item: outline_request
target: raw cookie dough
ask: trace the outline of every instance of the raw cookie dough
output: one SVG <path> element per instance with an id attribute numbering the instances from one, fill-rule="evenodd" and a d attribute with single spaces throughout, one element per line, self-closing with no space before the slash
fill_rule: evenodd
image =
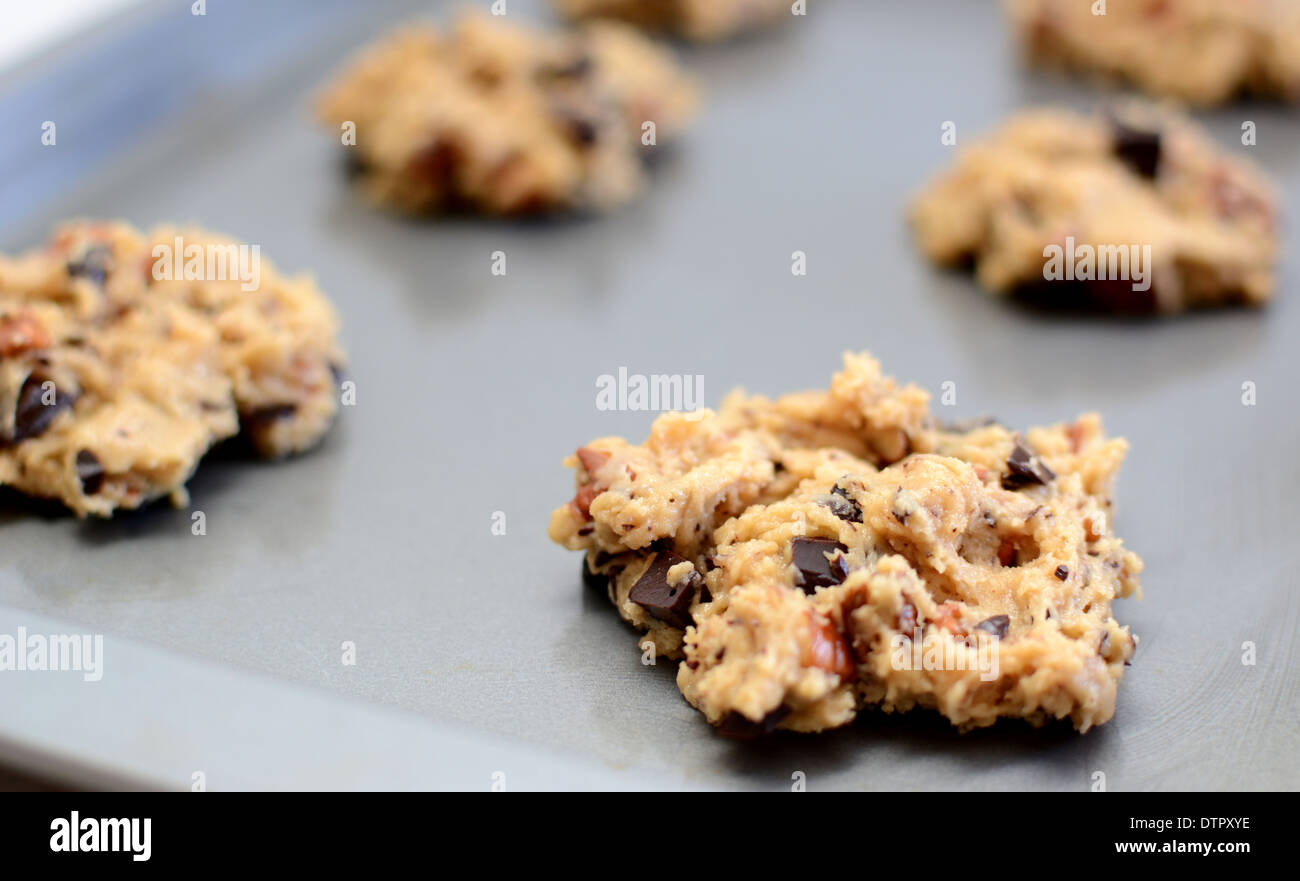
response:
<path id="1" fill-rule="evenodd" d="M 345 125 L 355 124 L 355 146 L 346 147 L 361 189 L 374 201 L 408 213 L 460 211 L 499 215 L 606 209 L 630 200 L 645 184 L 647 124 L 653 123 L 654 144 L 664 145 L 679 134 L 695 111 L 696 90 L 668 53 L 623 24 L 596 23 L 576 31 L 550 33 L 508 23 L 498 17 L 466 13 L 446 35 L 431 26 L 410 26 L 365 51 L 319 99 L 318 116 L 342 139 Z"/>
<path id="2" fill-rule="evenodd" d="M 0 482 L 31 496 L 58 499 L 79 515 L 109 516 L 166 495 L 183 504 L 186 484 L 209 447 L 242 432 L 261 456 L 276 457 L 307 450 L 320 440 L 335 416 L 337 375 L 344 365 L 334 310 L 308 278 L 280 276 L 267 260 L 259 260 L 257 277 L 206 263 L 209 244 L 235 255 L 238 244 L 195 230 L 160 228 L 145 235 L 122 223 L 80 222 L 61 227 L 44 248 L 16 257 L 0 256 Z M 187 260 L 192 247 L 205 248 L 202 273 L 226 279 L 190 280 L 167 278 L 178 236 Z"/>
<path id="3" fill-rule="evenodd" d="M 673 33 L 691 40 L 706 41 L 722 40 L 743 32 L 775 23 L 783 17 L 792 15 L 792 0 L 553 0 L 563 15 L 576 19 L 605 18 L 624 20 L 649 30 Z"/>
<path id="4" fill-rule="evenodd" d="M 973 262 L 978 282 L 993 292 L 1014 294 L 1043 305 L 1096 308 L 1135 313 L 1172 312 L 1202 306 L 1263 303 L 1273 295 L 1278 244 L 1277 210 L 1272 187 L 1250 163 L 1226 155 L 1188 120 L 1145 106 L 1133 106 L 1090 117 L 1050 108 L 1018 113 L 992 134 L 961 147 L 952 168 L 943 172 L 920 193 L 911 206 L 911 221 L 923 252 L 940 264 L 962 265 Z M 1137 256 L 1139 264 L 1129 263 L 1128 277 L 1104 278 L 1096 270 L 1047 280 L 1048 248 L 1054 244 L 1073 266 L 1090 250 L 1097 265 L 1103 257 L 1113 267 L 1126 256 Z M 1144 290 L 1133 266 L 1142 264 L 1150 287 Z"/>
<path id="5" fill-rule="evenodd" d="M 829 389 L 769 399 L 733 391 L 718 411 L 662 414 L 641 446 L 613 436 L 593 440 L 565 462 L 577 470 L 577 494 L 553 512 L 548 534 L 557 544 L 585 552 L 584 580 L 605 592 L 658 655 L 682 659 L 676 680 L 685 698 L 725 733 L 746 736 L 779 728 L 813 732 L 846 724 L 864 707 L 903 712 L 917 706 L 935 708 L 961 729 L 990 725 L 1006 715 L 1036 723 L 1068 717 L 1081 732 L 1113 717 L 1117 685 L 1136 641 L 1111 615 L 1111 600 L 1138 593 L 1142 562 L 1110 531 L 1111 486 L 1128 444 L 1104 436 L 1097 415 L 1020 434 L 991 423 L 969 428 L 935 426 L 924 390 L 897 385 L 866 355 L 848 355 Z M 899 662 L 896 649 L 906 658 L 948 657 L 948 664 Z"/>
<path id="6" fill-rule="evenodd" d="M 1217 104 L 1246 93 L 1300 101 L 1300 4 L 1292 0 L 1111 0 L 1104 15 L 1094 15 L 1094 0 L 1007 0 L 1007 8 L 1026 55 L 1032 62 L 1122 79 L 1153 93 L 1203 105 Z"/>

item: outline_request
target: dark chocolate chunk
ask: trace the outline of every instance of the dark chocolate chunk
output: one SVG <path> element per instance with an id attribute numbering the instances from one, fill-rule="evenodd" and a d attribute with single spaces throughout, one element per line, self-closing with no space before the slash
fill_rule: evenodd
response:
<path id="1" fill-rule="evenodd" d="M 556 107 L 554 112 L 562 127 L 576 145 L 583 147 L 591 147 L 596 143 L 599 137 L 599 122 L 591 115 L 570 107 Z"/>
<path id="2" fill-rule="evenodd" d="M 812 595 L 817 587 L 832 586 L 842 583 L 848 574 L 843 553 L 848 552 L 845 547 L 837 542 L 827 539 L 813 539 L 800 537 L 793 540 L 792 547 L 792 561 L 796 569 L 796 586 L 802 588 L 806 594 Z M 833 554 L 837 551 L 841 553 L 828 559 L 827 554 Z"/>
<path id="3" fill-rule="evenodd" d="M 1062 581 L 1068 580 L 1069 574 L 1069 569 L 1064 565 L 1059 565 L 1056 568 L 1054 573 L 1056 578 Z"/>
<path id="4" fill-rule="evenodd" d="M 1008 631 L 1010 620 L 1008 615 L 997 615 L 988 618 L 978 623 L 975 627 L 975 629 L 989 634 L 1000 640 L 1004 638 Z"/>
<path id="5" fill-rule="evenodd" d="M 1019 551 L 1014 540 L 1010 536 L 1002 538 L 996 553 L 1000 565 L 1004 567 L 1013 567 L 1019 565 Z"/>
<path id="6" fill-rule="evenodd" d="M 77 259 L 69 261 L 66 265 L 66 270 L 71 277 L 86 277 L 101 287 L 105 283 L 107 274 L 112 262 L 112 255 L 111 248 L 106 244 L 95 244 L 86 248 Z"/>
<path id="7" fill-rule="evenodd" d="M 71 407 L 75 400 L 75 395 L 63 392 L 55 385 L 50 392 L 51 396 L 47 402 L 44 383 L 52 380 L 42 373 L 32 372 L 20 389 L 16 406 L 12 441 L 16 443 L 40 435 L 46 431 L 59 413 Z"/>
<path id="8" fill-rule="evenodd" d="M 1161 136 L 1159 131 L 1135 127 L 1112 117 L 1111 122 L 1113 137 L 1113 153 L 1136 174 L 1148 179 L 1153 179 L 1157 176 L 1161 155 Z"/>
<path id="9" fill-rule="evenodd" d="M 656 555 L 651 565 L 633 586 L 629 594 L 629 599 L 641 606 L 652 616 L 673 626 L 684 629 L 692 623 L 689 609 L 697 590 L 702 585 L 702 577 L 696 572 L 692 572 L 688 578 L 675 585 L 669 585 L 668 572 L 673 566 L 689 561 L 670 551 L 660 551 Z"/>
<path id="10" fill-rule="evenodd" d="M 1031 485 L 1044 485 L 1054 480 L 1056 476 L 1040 459 L 1021 444 L 1017 442 L 1012 452 L 1006 461 L 1009 473 L 1003 476 L 1001 484 L 1004 489 L 1012 490 Z"/>
<path id="11" fill-rule="evenodd" d="M 860 506 L 848 494 L 847 490 L 837 484 L 831 491 L 829 497 L 821 502 L 830 509 L 836 517 L 847 522 L 862 523 L 862 512 Z"/>
<path id="12" fill-rule="evenodd" d="M 435 140 L 418 150 L 411 156 L 408 167 L 409 173 L 423 182 L 445 189 L 449 189 L 454 178 L 455 171 L 463 159 L 463 152 L 457 144 L 449 140 Z"/>
<path id="13" fill-rule="evenodd" d="M 603 574 L 592 572 L 585 557 L 582 561 L 582 580 L 585 587 L 599 591 L 603 594 L 608 594 L 608 589 L 611 578 L 609 574 Z"/>
<path id="14" fill-rule="evenodd" d="M 278 451 L 273 447 L 275 426 L 282 421 L 290 419 L 297 413 L 297 405 L 285 403 L 263 406 L 239 414 L 241 438 L 253 448 L 263 455 L 274 455 Z"/>
<path id="15" fill-rule="evenodd" d="M 261 432 L 275 422 L 292 417 L 297 412 L 297 406 L 293 404 L 277 404 L 260 407 L 240 416 L 244 430 L 253 433 Z"/>
<path id="16" fill-rule="evenodd" d="M 76 465 L 78 476 L 81 482 L 84 494 L 88 496 L 96 494 L 102 487 L 105 475 L 105 469 L 96 455 L 88 449 L 81 449 L 76 456 Z"/>
<path id="17" fill-rule="evenodd" d="M 781 721 L 789 714 L 790 710 L 784 705 L 770 712 L 760 721 L 754 722 L 738 712 L 732 711 L 726 715 L 718 726 L 718 733 L 726 737 L 741 740 L 750 740 L 769 734 L 775 730 Z"/>

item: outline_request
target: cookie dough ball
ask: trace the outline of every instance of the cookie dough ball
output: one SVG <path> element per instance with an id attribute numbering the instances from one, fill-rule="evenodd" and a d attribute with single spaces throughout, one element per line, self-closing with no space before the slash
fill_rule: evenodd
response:
<path id="1" fill-rule="evenodd" d="M 1300 5 L 1288 0 L 1117 0 L 1106 5 L 1105 14 L 1097 14 L 1091 0 L 1007 0 L 1006 7 L 1027 59 L 1033 63 L 1131 83 L 1148 92 L 1201 105 L 1219 104 L 1245 94 L 1300 102 Z"/>
<path id="2" fill-rule="evenodd" d="M 1081 731 L 1108 721 L 1135 639 L 1112 615 L 1113 600 L 1137 594 L 1142 563 L 1111 531 L 1112 486 L 1128 444 L 1105 436 L 1095 414 L 1021 434 L 993 423 L 964 428 L 936 426 L 924 391 L 898 385 L 868 355 L 848 355 L 828 389 L 770 398 L 733 393 L 716 412 L 660 415 L 643 445 L 608 436 L 590 441 L 566 462 L 577 470 L 576 495 L 552 513 L 550 538 L 584 554 L 583 581 L 609 598 L 659 656 L 681 660 L 676 679 L 684 697 L 725 735 L 748 738 L 779 729 L 813 732 L 845 725 L 863 710 L 933 709 L 964 730 L 1012 716 L 1034 723 L 1067 718 Z"/>
<path id="3" fill-rule="evenodd" d="M 409 26 L 366 50 L 327 88 L 316 104 L 319 118 L 344 144 L 356 184 L 374 202 L 408 213 L 462 212 L 503 215 L 605 210 L 628 202 L 645 187 L 645 162 L 650 152 L 680 136 L 695 112 L 698 90 L 667 52 L 622 24 L 596 23 L 575 31 L 549 32 L 507 22 L 499 17 L 466 13 L 447 32 L 430 26 Z"/>
<path id="4" fill-rule="evenodd" d="M 921 250 L 937 264 L 973 267 L 979 283 L 993 293 L 1014 295 L 1044 306 L 1107 310 L 1130 313 L 1173 313 L 1196 307 L 1264 304 L 1275 293 L 1278 244 L 1278 211 L 1273 186 L 1248 162 L 1224 152 L 1188 119 L 1139 104 L 1089 116 L 1050 108 L 1019 112 L 992 133 L 961 147 L 952 166 L 935 177 L 913 201 L 909 215 Z"/>
<path id="5" fill-rule="evenodd" d="M 241 433 L 261 456 L 273 458 L 307 450 L 319 441 L 333 421 L 338 405 L 337 378 L 345 363 L 335 311 L 309 278 L 282 276 L 255 247 L 197 230 L 159 228 L 146 235 L 122 223 L 78 222 L 59 229 L 44 248 L 16 257 L 0 256 L 0 482 L 31 496 L 61 500 L 78 515 L 108 516 L 168 495 L 179 504 L 185 500 L 185 484 L 211 446 Z"/>

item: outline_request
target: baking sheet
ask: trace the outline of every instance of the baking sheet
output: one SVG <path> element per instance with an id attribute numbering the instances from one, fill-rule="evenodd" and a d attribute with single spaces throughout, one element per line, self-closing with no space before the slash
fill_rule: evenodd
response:
<path id="1" fill-rule="evenodd" d="M 211 3 L 206 20 L 158 3 L 0 79 L 0 248 L 36 245 L 61 216 L 123 217 L 139 225 L 188 220 L 253 241 L 283 270 L 311 269 L 343 315 L 358 397 L 319 451 L 275 466 L 229 458 L 205 464 L 191 485 L 192 507 L 207 514 L 208 535 L 191 536 L 189 513 L 160 506 L 104 523 L 38 513 L 11 497 L 0 504 L 0 605 L 74 624 L 150 650 L 117 681 L 139 697 L 168 681 L 168 656 L 254 678 L 422 718 L 424 736 L 390 741 L 385 750 L 460 749 L 447 730 L 472 731 L 531 755 L 565 754 L 565 785 L 630 785 L 783 788 L 802 770 L 810 788 L 1089 789 L 1101 770 L 1110 789 L 1300 786 L 1296 585 L 1300 412 L 1296 410 L 1297 261 L 1287 256 L 1276 303 L 1263 312 L 1216 312 L 1157 322 L 1044 316 L 983 296 L 967 277 L 931 270 L 913 249 L 900 215 L 909 194 L 953 155 L 939 141 L 941 123 L 955 120 L 960 143 L 1023 104 L 1054 100 L 1087 109 L 1099 95 L 1088 86 L 1020 71 L 993 5 L 942 1 L 821 3 L 782 31 L 684 54 L 709 91 L 702 118 L 681 145 L 662 156 L 646 198 L 609 217 L 554 222 L 406 221 L 367 209 L 346 187 L 333 137 L 315 128 L 307 101 L 355 47 L 411 15 L 437 15 L 440 4 L 331 2 Z M 845 349 L 870 349 L 892 374 L 931 389 L 957 383 L 952 419 L 989 413 L 1014 426 L 1061 420 L 1095 408 L 1133 447 L 1118 488 L 1117 532 L 1145 558 L 1144 601 L 1120 601 L 1116 615 L 1142 638 L 1111 723 L 1086 735 L 1009 723 L 960 737 L 937 715 L 871 716 L 837 733 L 740 744 L 717 738 L 677 693 L 670 664 L 643 668 L 633 633 L 578 583 L 579 559 L 545 539 L 548 512 L 573 492 L 560 458 L 595 435 L 645 436 L 652 414 L 597 410 L 595 379 L 609 372 L 702 374 L 709 404 L 737 384 L 767 395 L 825 385 Z M 1236 144 L 1243 118 L 1259 126 L 1253 156 L 1278 179 L 1290 217 L 1285 252 L 1298 253 L 1300 113 L 1252 103 L 1201 116 L 1222 144 Z M 102 701 L 85 701 L 84 730 L 65 745 L 139 777 L 151 767 L 147 741 L 104 737 L 130 723 Z M 290 726 L 291 701 L 241 706 L 238 688 L 216 692 L 234 714 L 265 720 L 267 749 L 312 731 Z M 12 762 L 41 749 L 42 730 L 6 701 L 3 717 Z M 32 717 L 68 718 L 82 699 L 24 686 Z M 326 764 L 268 780 L 276 786 L 329 785 Z M 177 732 L 192 732 L 214 719 L 182 709 L 168 715 Z M 58 147 L 40 148 L 37 133 L 42 119 L 60 119 Z M 511 16 L 546 17 L 544 5 L 512 0 Z M 367 713 L 365 731 L 398 724 L 395 714 Z M 791 251 L 807 252 L 808 276 L 790 275 Z M 508 275 L 489 272 L 495 250 L 507 252 Z M 341 664 L 342 642 L 356 643 L 357 664 Z M 1245 381 L 1258 387 L 1257 406 L 1240 402 Z M 1257 664 L 1241 663 L 1246 641 L 1256 645 Z M 506 535 L 491 532 L 496 511 L 506 514 Z"/>

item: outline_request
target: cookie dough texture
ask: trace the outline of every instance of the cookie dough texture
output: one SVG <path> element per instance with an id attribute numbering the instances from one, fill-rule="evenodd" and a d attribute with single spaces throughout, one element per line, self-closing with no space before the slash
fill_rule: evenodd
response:
<path id="1" fill-rule="evenodd" d="M 608 209 L 628 201 L 645 186 L 647 153 L 679 136 L 694 113 L 698 91 L 666 52 L 624 25 L 598 22 L 575 31 L 550 33 L 510 23 L 498 17 L 466 12 L 446 33 L 431 26 L 410 26 L 365 51 L 320 97 L 317 114 L 340 138 L 354 125 L 355 146 L 346 146 L 359 185 L 371 200 L 407 213 L 460 212 L 507 215 Z M 654 145 L 645 144 L 648 123 L 653 123 Z"/>
<path id="2" fill-rule="evenodd" d="M 622 20 L 651 31 L 672 33 L 687 39 L 702 41 L 716 41 L 726 39 L 741 33 L 773 24 L 792 14 L 792 0 L 554 0 L 554 4 L 561 13 L 573 19 L 601 18 Z"/>
<path id="3" fill-rule="evenodd" d="M 1127 448 L 1124 440 L 1106 438 L 1097 415 L 1020 434 L 993 423 L 966 429 L 935 426 L 924 390 L 889 379 L 868 355 L 846 356 L 829 389 L 769 399 L 733 391 L 717 411 L 662 414 L 643 445 L 610 436 L 592 441 L 565 462 L 577 470 L 577 494 L 552 514 L 549 536 L 564 547 L 585 552 L 584 579 L 607 592 L 619 612 L 661 656 L 682 659 L 676 680 L 686 699 L 726 733 L 744 736 L 781 728 L 809 732 L 841 726 L 867 707 L 892 712 L 924 707 L 936 710 L 962 729 L 991 725 L 1000 717 L 1019 717 L 1034 723 L 1068 718 L 1081 732 L 1112 718 L 1116 689 L 1136 641 L 1111 615 L 1112 600 L 1137 594 L 1142 563 L 1111 531 L 1111 486 Z M 927 653 L 945 663 L 911 663 Z M 979 665 L 980 645 L 996 663 Z"/>
<path id="4" fill-rule="evenodd" d="M 1006 7 L 1029 61 L 1126 81 L 1154 94 L 1202 105 L 1219 104 L 1245 93 L 1300 101 L 1300 5 L 1293 0 L 1111 0 L 1104 15 L 1095 15 L 1092 0 L 1007 0 Z"/>
<path id="5" fill-rule="evenodd" d="M 338 322 L 333 309 L 307 277 L 284 278 L 261 259 L 256 287 L 232 270 L 218 271 L 226 280 L 159 280 L 167 275 L 155 246 L 207 249 L 214 245 L 233 255 L 238 243 L 195 230 L 160 228 L 145 235 L 121 223 L 78 222 L 59 228 L 44 248 L 16 257 L 0 257 L 0 482 L 31 496 L 61 500 L 78 515 L 110 516 L 166 495 L 183 504 L 186 484 L 204 454 L 217 442 L 242 433 L 261 456 L 273 458 L 312 448 L 327 430 L 336 413 L 336 374 L 345 361 L 337 340 Z M 195 274 L 208 273 L 206 256 Z"/>
<path id="6" fill-rule="evenodd" d="M 992 293 L 1012 293 L 1049 305 L 1081 306 L 1136 313 L 1177 312 L 1192 307 L 1264 303 L 1274 294 L 1278 239 L 1278 212 L 1272 186 L 1250 163 L 1227 155 L 1186 118 L 1140 104 L 1090 116 L 1054 109 L 1035 109 L 1015 115 L 993 133 L 961 146 L 952 167 L 938 175 L 912 202 L 910 216 L 921 250 L 936 263 L 961 266 L 973 263 L 977 280 Z M 1100 278 L 1071 282 L 1045 279 L 1046 247 L 1053 245 L 1078 255 L 1084 245 L 1099 257 L 1149 247 L 1148 290 L 1134 290 L 1135 271 L 1126 278 Z"/>

